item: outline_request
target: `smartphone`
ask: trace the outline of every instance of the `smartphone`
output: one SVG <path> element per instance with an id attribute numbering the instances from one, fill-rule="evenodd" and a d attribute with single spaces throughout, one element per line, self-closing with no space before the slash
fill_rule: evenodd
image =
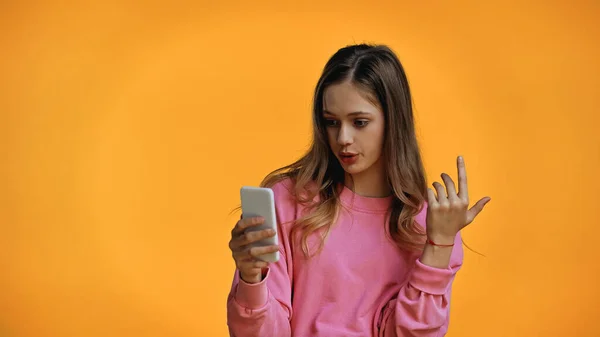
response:
<path id="1" fill-rule="evenodd" d="M 278 238 L 276 217 L 273 191 L 269 188 L 254 187 L 248 186 L 243 186 L 240 191 L 242 208 L 242 218 L 256 217 L 259 216 L 264 218 L 264 223 L 260 225 L 247 228 L 245 232 L 252 231 L 257 231 L 267 229 L 273 229 L 277 233 L 272 237 L 266 238 L 250 244 L 249 247 L 261 246 L 278 245 Z M 256 257 L 264 261 L 272 263 L 279 261 L 279 251 L 266 254 Z"/>

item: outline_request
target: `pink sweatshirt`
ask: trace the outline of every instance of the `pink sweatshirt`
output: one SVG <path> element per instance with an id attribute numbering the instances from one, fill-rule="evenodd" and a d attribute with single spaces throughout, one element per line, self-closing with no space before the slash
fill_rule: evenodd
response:
<path id="1" fill-rule="evenodd" d="M 340 197 L 344 208 L 327 239 L 321 253 L 311 259 L 306 259 L 299 245 L 290 243 L 290 222 L 301 215 L 302 207 L 295 202 L 289 191 L 291 184 L 287 179 L 273 187 L 277 215 L 279 226 L 280 259 L 277 263 L 271 264 L 263 281 L 256 284 L 248 284 L 240 279 L 236 270 L 227 304 L 227 319 L 231 337 L 304 337 L 321 336 L 325 337 L 406 336 L 433 337 L 444 336 L 448 328 L 450 295 L 452 282 L 462 263 L 463 253 L 459 234 L 454 245 L 449 269 L 440 269 L 421 264 L 416 254 L 403 253 L 387 236 L 386 213 L 392 198 L 369 198 L 360 196 L 344 187 Z M 425 226 L 426 206 L 416 218 L 417 223 Z M 309 239 L 309 247 L 315 247 L 319 239 L 318 233 Z"/>

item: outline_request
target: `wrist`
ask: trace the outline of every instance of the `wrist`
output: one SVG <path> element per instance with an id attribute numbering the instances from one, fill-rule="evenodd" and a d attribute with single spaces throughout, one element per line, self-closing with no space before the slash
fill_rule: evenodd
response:
<path id="1" fill-rule="evenodd" d="M 250 276 L 244 275 L 240 272 L 240 279 L 246 283 L 249 284 L 256 284 L 261 282 L 262 280 L 262 276 L 261 274 L 253 275 Z"/>
<path id="2" fill-rule="evenodd" d="M 433 246 L 453 246 L 455 241 L 456 236 L 440 235 L 432 234 L 428 234 L 426 239 L 426 243 Z"/>
<path id="3" fill-rule="evenodd" d="M 422 263 L 431 267 L 444 269 L 448 268 L 453 249 L 454 243 L 444 244 L 436 242 L 432 244 L 430 239 L 428 238 L 421 255 L 419 259 Z"/>
<path id="4" fill-rule="evenodd" d="M 239 276 L 241 280 L 248 284 L 256 284 L 262 282 L 266 277 L 269 269 L 268 267 L 266 268 L 262 268 L 260 273 L 257 274 L 245 275 L 240 271 Z"/>

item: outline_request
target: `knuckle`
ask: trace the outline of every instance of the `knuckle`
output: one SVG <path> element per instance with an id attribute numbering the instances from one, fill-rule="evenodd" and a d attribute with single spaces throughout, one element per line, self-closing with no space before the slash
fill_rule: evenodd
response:
<path id="1" fill-rule="evenodd" d="M 255 241 L 261 239 L 262 233 L 256 231 L 252 231 L 254 232 L 251 232 L 251 236 L 250 236 L 252 241 Z"/>
<path id="2" fill-rule="evenodd" d="M 462 208 L 462 204 L 458 202 L 454 201 L 450 203 L 449 208 L 453 210 L 461 210 Z"/>

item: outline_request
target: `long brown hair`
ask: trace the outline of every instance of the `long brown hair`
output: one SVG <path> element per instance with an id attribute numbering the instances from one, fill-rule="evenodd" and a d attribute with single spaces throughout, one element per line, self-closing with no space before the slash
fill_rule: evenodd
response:
<path id="1" fill-rule="evenodd" d="M 290 178 L 294 183 L 293 193 L 299 203 L 304 205 L 309 212 L 295 221 L 292 228 L 292 238 L 298 235 L 301 239 L 302 250 L 307 258 L 313 255 L 309 252 L 308 241 L 309 236 L 318 231 L 322 236 L 316 253 L 320 252 L 335 220 L 340 206 L 339 199 L 339 184 L 344 182 L 344 171 L 329 146 L 323 115 L 323 92 L 330 85 L 349 81 L 372 97 L 383 111 L 385 119 L 385 132 L 383 150 L 389 184 L 393 192 L 393 200 L 389 212 L 389 234 L 401 249 L 412 251 L 422 249 L 424 241 L 424 230 L 414 221 L 414 217 L 421 211 L 427 194 L 425 173 L 415 132 L 412 102 L 408 81 L 403 67 L 395 54 L 388 46 L 380 45 L 359 44 L 342 47 L 329 59 L 315 88 L 313 100 L 313 141 L 307 153 L 294 163 L 278 169 L 267 175 L 260 185 L 268 188 L 280 181 Z"/>

